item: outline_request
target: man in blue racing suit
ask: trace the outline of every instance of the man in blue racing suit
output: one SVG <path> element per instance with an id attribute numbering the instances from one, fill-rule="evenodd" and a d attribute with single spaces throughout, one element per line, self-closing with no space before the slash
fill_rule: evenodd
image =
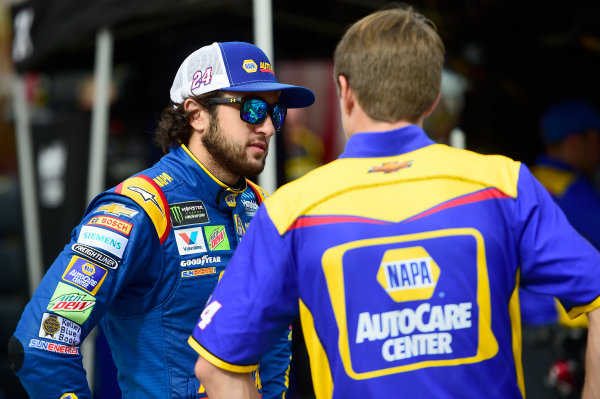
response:
<path id="1" fill-rule="evenodd" d="M 117 369 L 120 388 L 125 398 L 206 398 L 203 387 L 194 374 L 195 352 L 186 343 L 203 305 L 208 299 L 266 193 L 243 176 L 257 176 L 263 169 L 271 136 L 283 128 L 287 107 L 307 107 L 315 101 L 310 89 L 278 83 L 268 58 L 258 47 L 240 41 L 206 45 L 189 55 L 178 70 L 170 94 L 171 104 L 164 111 L 154 139 L 167 154 L 155 165 L 97 196 L 89 205 L 80 224 L 72 232 L 71 239 L 49 269 L 26 308 L 9 344 L 11 366 L 32 398 L 91 398 L 79 346 L 93 328 L 99 323 L 108 340 Z M 287 391 L 291 334 L 287 332 L 261 361 L 256 383 L 265 398 L 283 397 Z"/>

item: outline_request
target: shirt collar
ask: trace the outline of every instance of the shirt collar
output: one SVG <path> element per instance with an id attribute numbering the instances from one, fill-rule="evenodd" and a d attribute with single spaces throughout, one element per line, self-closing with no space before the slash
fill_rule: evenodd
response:
<path id="1" fill-rule="evenodd" d="M 402 128 L 381 132 L 374 132 L 356 133 L 349 138 L 346 144 L 345 149 L 339 158 L 366 158 L 394 156 L 413 151 L 435 143 L 426 134 L 423 129 L 416 125 L 410 125 Z"/>

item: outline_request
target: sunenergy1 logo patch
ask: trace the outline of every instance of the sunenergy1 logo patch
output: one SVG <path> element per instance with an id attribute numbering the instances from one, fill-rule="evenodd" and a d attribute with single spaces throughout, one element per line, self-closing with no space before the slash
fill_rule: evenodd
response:
<path id="1" fill-rule="evenodd" d="M 47 310 L 60 315 L 81 325 L 88 319 L 95 304 L 96 298 L 79 289 L 61 282 L 59 282 L 55 290 L 47 307 Z"/>
<path id="2" fill-rule="evenodd" d="M 203 231 L 201 227 L 196 227 L 194 228 L 179 229 L 174 231 L 179 254 L 182 255 L 186 255 L 198 253 L 207 252 L 206 243 L 205 245 Z"/>

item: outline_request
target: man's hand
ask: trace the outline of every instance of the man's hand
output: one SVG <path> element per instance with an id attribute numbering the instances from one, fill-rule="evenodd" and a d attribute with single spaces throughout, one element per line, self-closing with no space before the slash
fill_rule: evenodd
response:
<path id="1" fill-rule="evenodd" d="M 205 387 L 207 395 L 210 399 L 228 399 L 232 398 L 241 399 L 259 399 L 260 395 L 257 391 L 253 381 L 251 373 L 235 373 L 224 370 L 215 366 L 206 360 L 200 355 L 195 366 L 195 372 L 196 376 Z"/>
<path id="2" fill-rule="evenodd" d="M 588 339 L 586 351 L 585 372 L 584 388 L 583 389 L 582 399 L 596 399 L 600 398 L 600 307 L 588 313 L 589 324 Z"/>

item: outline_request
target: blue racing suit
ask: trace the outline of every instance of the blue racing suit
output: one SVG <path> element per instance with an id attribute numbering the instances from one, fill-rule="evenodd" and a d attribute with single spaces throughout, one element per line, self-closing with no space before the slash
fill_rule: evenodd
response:
<path id="1" fill-rule="evenodd" d="M 152 167 L 97 196 L 89 205 L 80 224 L 72 232 L 70 242 L 59 255 L 44 277 L 24 312 L 9 345 L 11 365 L 31 397 L 57 399 L 63 397 L 91 398 L 79 346 L 95 325 L 100 324 L 108 340 L 118 372 L 119 384 L 124 398 L 199 398 L 207 396 L 193 372 L 197 354 L 186 342 L 200 314 L 265 194 L 261 188 L 244 179 L 235 187 L 227 186 L 212 175 L 182 144 L 174 148 Z M 262 382 L 263 398 L 283 397 L 287 388 L 292 335 L 287 332 L 261 362 L 257 386 Z"/>

